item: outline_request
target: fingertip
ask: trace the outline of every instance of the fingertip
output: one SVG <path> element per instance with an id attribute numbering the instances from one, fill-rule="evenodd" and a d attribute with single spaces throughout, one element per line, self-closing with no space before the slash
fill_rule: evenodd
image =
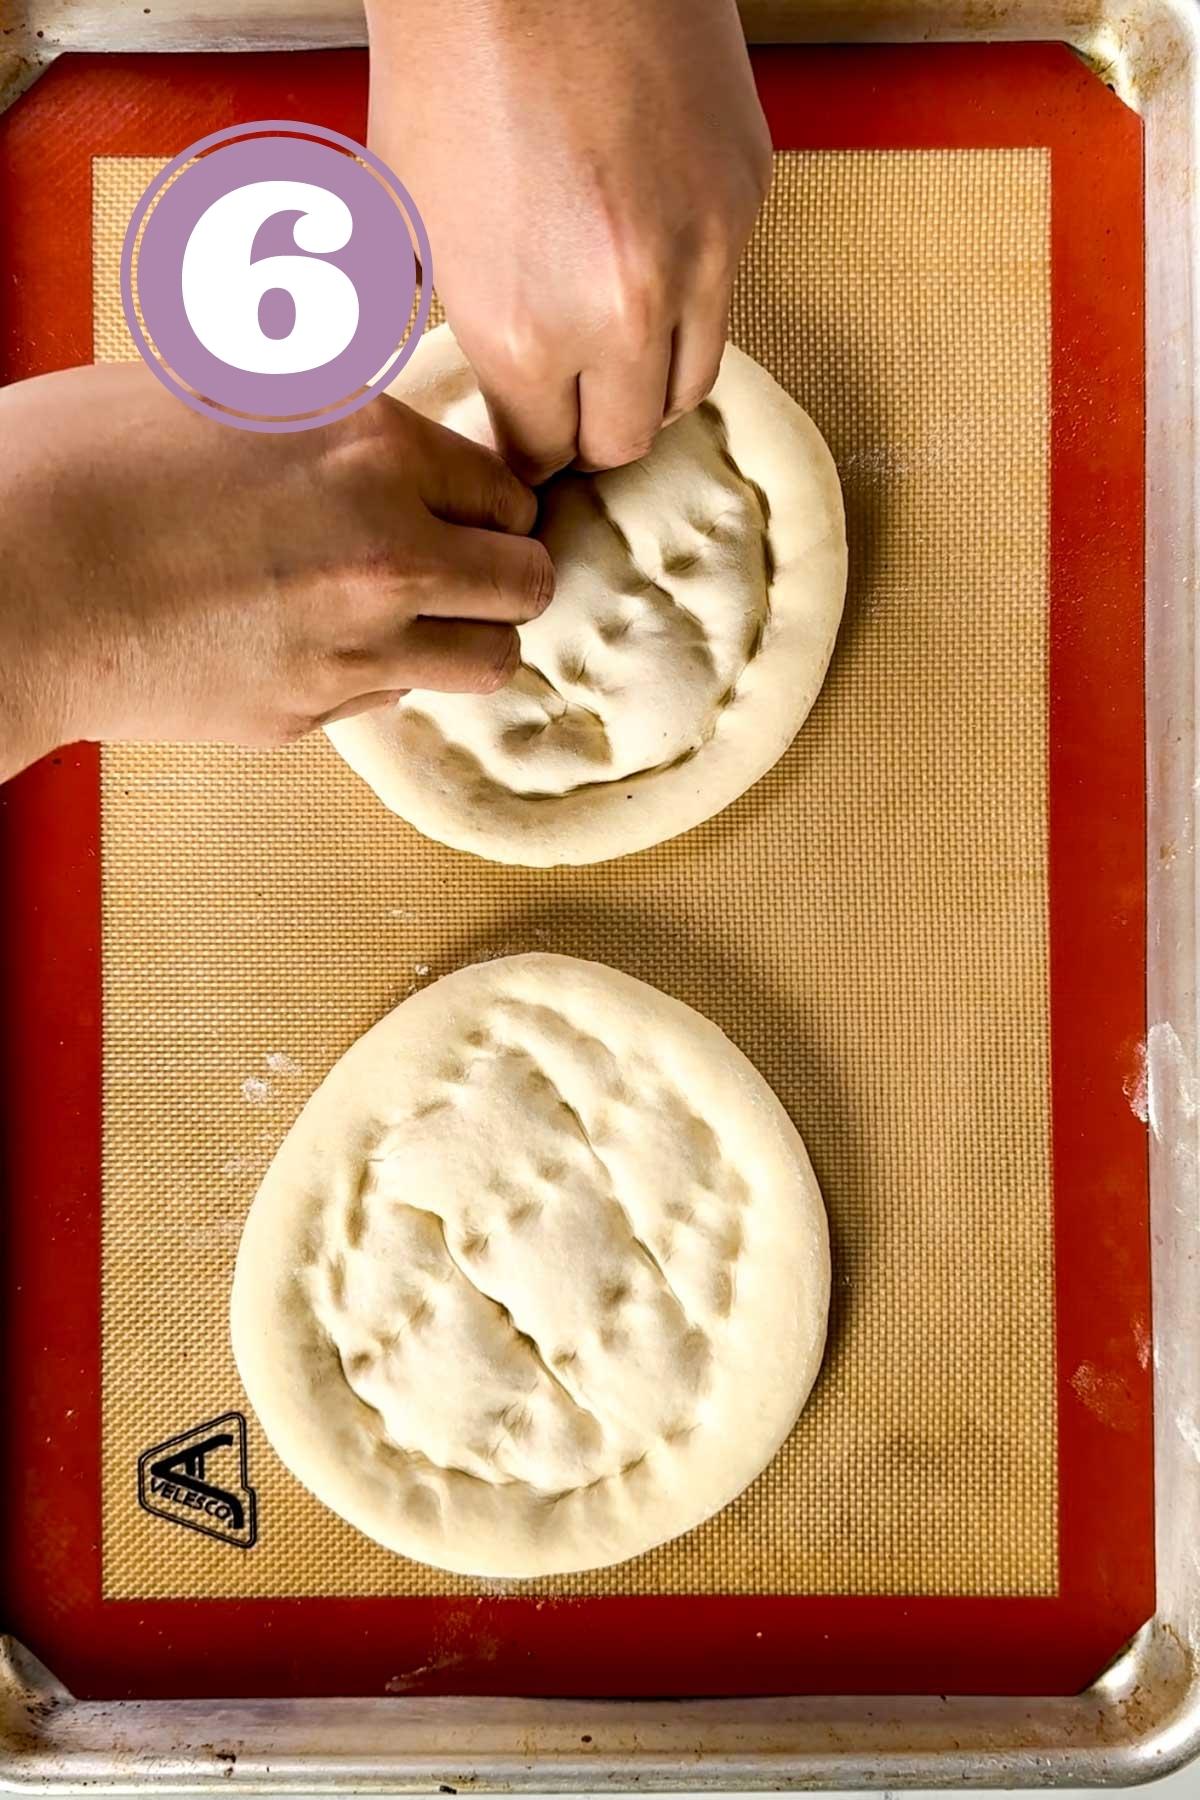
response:
<path id="1" fill-rule="evenodd" d="M 537 455 L 513 448 L 510 452 L 510 466 L 518 473 L 521 480 L 531 490 L 539 488 L 573 463 L 577 447 L 573 443 L 567 448 Z"/>
<path id="2" fill-rule="evenodd" d="M 610 445 L 593 445 L 586 456 L 577 457 L 574 466 L 578 472 L 593 474 L 631 465 L 641 460 L 651 452 L 657 439 L 657 431 L 647 439 L 641 440 L 635 444 L 614 442 Z"/>
<path id="3" fill-rule="evenodd" d="M 478 691 L 483 694 L 495 693 L 509 684 L 516 673 L 520 662 L 520 640 L 515 629 L 509 628 L 503 635 L 505 640 L 498 648 L 496 656 L 492 662 L 481 664 L 478 671 Z"/>
<path id="4" fill-rule="evenodd" d="M 688 392 L 677 396 L 673 395 L 670 404 L 670 419 L 673 420 L 692 412 L 704 405 L 716 383 L 719 373 L 719 365 L 715 365 L 709 372 L 706 377 Z"/>
<path id="5" fill-rule="evenodd" d="M 514 534 L 527 535 L 532 531 L 537 519 L 538 501 L 532 487 L 511 469 L 505 466 L 505 501 L 499 520 Z"/>
<path id="6" fill-rule="evenodd" d="M 358 716 L 368 711 L 377 710 L 396 703 L 404 697 L 409 690 L 405 688 L 393 688 L 374 691 L 354 698 L 322 716 L 317 723 L 322 727 Z"/>
<path id="7" fill-rule="evenodd" d="M 535 541 L 535 553 L 533 558 L 530 585 L 530 598 L 533 617 L 539 616 L 547 610 L 553 600 L 556 589 L 556 570 L 552 559 L 544 544 Z"/>
<path id="8" fill-rule="evenodd" d="M 568 441 L 556 435 L 552 440 L 523 428 L 521 424 L 489 403 L 497 453 L 516 481 L 529 492 L 536 489 L 573 463 L 577 447 L 574 434 Z"/>

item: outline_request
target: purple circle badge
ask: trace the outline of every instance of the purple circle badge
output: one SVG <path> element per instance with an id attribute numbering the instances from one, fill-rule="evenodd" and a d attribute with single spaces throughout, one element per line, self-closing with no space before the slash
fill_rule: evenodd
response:
<path id="1" fill-rule="evenodd" d="M 138 349 L 159 380 L 193 409 L 243 429 L 273 433 L 308 429 L 345 416 L 374 398 L 414 352 L 428 318 L 432 266 L 427 234 L 409 194 L 385 164 L 355 141 L 322 127 L 278 119 L 238 125 L 195 142 L 163 169 L 138 203 L 125 238 L 120 276 L 125 317 Z"/>

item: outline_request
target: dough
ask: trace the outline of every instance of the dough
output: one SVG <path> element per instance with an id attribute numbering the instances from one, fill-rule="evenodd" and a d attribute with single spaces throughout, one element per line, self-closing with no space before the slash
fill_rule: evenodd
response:
<path id="1" fill-rule="evenodd" d="M 828 1235 L 820 1194 L 801 1139 L 762 1077 L 712 1023 L 657 990 L 602 965 L 538 953 L 465 968 L 429 986 L 383 1019 L 340 1059 L 287 1136 L 252 1206 L 240 1248 L 232 1297 L 233 1348 L 249 1399 L 283 1462 L 327 1505 L 387 1547 L 451 1571 L 528 1578 L 622 1561 L 695 1526 L 731 1501 L 767 1464 L 791 1429 L 821 1363 L 829 1295 Z"/>
<path id="2" fill-rule="evenodd" d="M 824 679 L 841 614 L 847 577 L 842 497 L 833 460 L 814 424 L 761 367 L 730 345 L 709 401 L 662 433 L 650 455 L 639 464 L 594 476 L 562 475 L 544 491 L 538 530 L 557 565 L 558 592 L 546 614 L 521 630 L 523 666 L 503 693 L 482 697 L 416 692 L 393 705 L 329 726 L 331 741 L 388 806 L 430 837 L 496 861 L 540 866 L 601 861 L 645 848 L 689 829 L 730 804 L 775 764 L 806 718 Z M 447 326 L 428 335 L 389 392 L 466 435 L 491 442 L 486 412 L 473 376 Z"/>

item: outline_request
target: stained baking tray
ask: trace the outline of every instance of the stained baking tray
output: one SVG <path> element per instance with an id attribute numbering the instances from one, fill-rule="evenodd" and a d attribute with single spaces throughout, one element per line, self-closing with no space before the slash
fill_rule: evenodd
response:
<path id="1" fill-rule="evenodd" d="M 679 1702 L 438 1696 L 254 1701 L 74 1699 L 11 1639 L 0 1723 L 6 1735 L 4 1777 L 15 1785 L 199 1787 L 229 1783 L 298 1791 L 458 1787 L 588 1790 L 629 1784 L 669 1788 L 1128 1780 L 1164 1770 L 1189 1752 L 1194 1736 L 1196 1413 L 1190 1377 L 1196 1366 L 1193 793 L 1195 774 L 1191 589 L 1195 552 L 1195 392 L 1189 276 L 1196 250 L 1190 174 L 1195 149 L 1197 44 L 1192 12 L 1182 8 L 1144 8 L 1132 20 L 1095 13 L 1069 21 L 1045 8 L 990 8 L 985 19 L 952 10 L 777 8 L 746 18 L 755 39 L 878 40 L 998 37 L 1068 39 L 1145 117 L 1147 168 L 1147 590 L 1148 1002 L 1144 1092 L 1131 1066 L 1132 1104 L 1149 1114 L 1153 1232 L 1157 1613 L 1102 1677 L 1082 1695 L 1045 1700 L 1020 1697 L 1021 1661 L 1034 1668 L 1039 1646 L 1015 1632 L 1005 1700 L 959 1696 L 715 1698 Z M 40 852 L 69 870 L 85 907 L 94 900 L 95 873 L 76 852 L 95 835 L 84 786 L 72 786 L 78 807 L 38 818 Z M 49 47 L 86 48 L 97 17 L 79 9 L 75 38 L 49 7 L 10 66 L 14 90 Z M 27 969 L 58 946 L 38 937 L 55 915 L 30 910 L 15 892 L 6 895 Z M 75 1085 L 60 1096 L 66 1132 L 90 1106 L 86 1052 L 77 1060 Z M 312 42 L 311 22 L 257 18 L 277 42 Z M 883 1661 L 895 1660 L 902 1613 L 882 1614 Z M 315 35 L 353 40 L 356 24 L 328 14 Z M 37 345 L 44 362 L 78 360 L 52 341 Z M 195 19 L 189 32 L 171 20 L 172 47 L 197 44 Z M 108 32 L 107 48 L 165 47 Z M 72 1228 L 69 1203 L 54 1218 L 65 1234 Z M 1058 823 L 1070 830 L 1070 793 Z M 16 827 L 32 845 L 28 818 Z M 1130 771 L 1109 771 L 1118 787 Z"/>

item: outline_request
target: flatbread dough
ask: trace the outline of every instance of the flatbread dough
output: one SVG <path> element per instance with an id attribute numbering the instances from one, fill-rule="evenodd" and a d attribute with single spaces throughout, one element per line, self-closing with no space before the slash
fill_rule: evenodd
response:
<path id="1" fill-rule="evenodd" d="M 558 569 L 557 595 L 545 615 L 521 629 L 523 666 L 504 692 L 484 697 L 417 692 L 388 707 L 330 725 L 330 740 L 389 807 L 430 837 L 496 861 L 538 866 L 602 861 L 648 847 L 693 827 L 731 803 L 775 764 L 806 718 L 824 680 L 843 606 L 847 557 L 841 492 L 833 460 L 814 423 L 759 365 L 729 345 L 710 399 L 662 433 L 642 463 L 594 476 L 562 475 L 544 491 L 538 529 Z M 491 442 L 488 417 L 472 373 L 447 326 L 428 335 L 389 392 L 465 435 Z"/>
<path id="2" fill-rule="evenodd" d="M 429 986 L 379 1022 L 336 1065 L 289 1133 L 250 1211 L 239 1254 L 232 1300 L 233 1347 L 248 1397 L 283 1462 L 326 1504 L 388 1548 L 459 1573 L 506 1577 L 559 1574 L 620 1562 L 693 1527 L 726 1505 L 763 1469 L 789 1432 L 818 1372 L 830 1292 L 826 1216 L 802 1140 L 761 1076 L 717 1028 L 674 998 L 602 965 L 538 953 L 467 967 Z"/>

